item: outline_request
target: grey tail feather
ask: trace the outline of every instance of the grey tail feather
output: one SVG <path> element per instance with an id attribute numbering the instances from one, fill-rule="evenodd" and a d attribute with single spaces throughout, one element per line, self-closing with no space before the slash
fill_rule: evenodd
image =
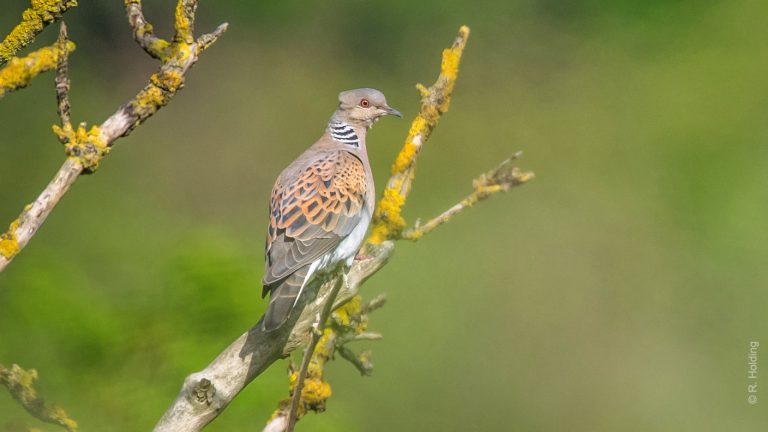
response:
<path id="1" fill-rule="evenodd" d="M 264 317 L 263 324 L 265 331 L 270 332 L 280 328 L 287 320 L 295 304 L 307 274 L 309 266 L 305 266 L 270 287 L 270 298 L 267 310 Z"/>

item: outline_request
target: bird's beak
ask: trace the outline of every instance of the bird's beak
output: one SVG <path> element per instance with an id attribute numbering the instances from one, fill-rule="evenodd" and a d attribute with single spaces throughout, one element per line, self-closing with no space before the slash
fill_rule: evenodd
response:
<path id="1" fill-rule="evenodd" d="M 402 118 L 402 114 L 397 110 L 388 106 L 385 106 L 383 109 L 385 115 L 393 115 Z"/>

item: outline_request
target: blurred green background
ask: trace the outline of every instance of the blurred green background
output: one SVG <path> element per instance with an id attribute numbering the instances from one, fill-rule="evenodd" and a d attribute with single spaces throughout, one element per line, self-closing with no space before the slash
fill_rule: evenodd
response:
<path id="1" fill-rule="evenodd" d="M 254 2 L 202 0 L 197 29 L 206 31 L 227 20 L 231 30 L 201 58 L 177 99 L 116 146 L 97 174 L 80 179 L 29 245 L 0 277 L 0 363 L 38 368 L 43 395 L 67 408 L 85 430 L 149 430 L 174 398 L 186 374 L 202 368 L 258 318 L 266 304 L 260 298 L 267 197 L 275 176 L 320 135 L 341 90 L 365 85 L 382 89 L 407 120 L 384 119 L 369 136 L 370 155 L 378 185 L 382 185 L 418 105 L 415 82 L 432 83 L 437 74 L 440 53 L 463 23 L 473 28 L 452 106 L 423 152 L 406 216 L 412 221 L 437 214 L 470 191 L 470 180 L 519 149 L 526 152 L 519 165 L 538 174 L 532 183 L 477 206 L 416 244 L 401 243 L 392 262 L 365 285 L 365 297 L 386 291 L 390 303 L 372 316 L 371 328 L 385 334 L 385 340 L 363 347 L 374 349 L 375 376 L 363 379 L 347 362 L 336 361 L 327 368 L 334 394 L 324 415 L 309 415 L 297 426 L 301 431 L 484 430 L 537 431 L 768 431 L 768 345 L 761 347 L 758 406 L 747 405 L 747 353 L 750 340 L 768 344 L 768 236 L 765 229 L 768 210 L 768 3 L 742 0 L 666 1 L 396 1 Z M 99 123 L 138 91 L 156 66 L 131 40 L 120 1 L 84 1 L 65 16 L 78 49 L 71 59 L 73 120 Z M 43 189 L 64 156 L 49 127 L 57 120 L 51 74 L 0 100 L 0 221 L 9 222 Z M 209 428 L 213 431 L 259 430 L 288 389 L 284 360 L 253 382 Z M 171 31 L 172 0 L 145 1 L 145 13 L 162 35 Z M 0 391 L 0 426 L 36 423 L 4 392 Z M 28 2 L 3 1 L 0 32 L 8 32 Z M 38 36 L 38 46 L 55 40 L 55 28 Z"/>

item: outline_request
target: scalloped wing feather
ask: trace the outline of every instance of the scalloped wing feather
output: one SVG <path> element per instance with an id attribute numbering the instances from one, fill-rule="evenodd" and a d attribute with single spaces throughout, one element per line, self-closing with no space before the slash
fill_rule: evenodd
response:
<path id="1" fill-rule="evenodd" d="M 269 224 L 266 243 L 266 266 L 263 295 L 270 291 L 272 285 L 284 279 L 300 268 L 309 264 L 335 248 L 362 220 L 367 191 L 367 177 L 364 164 L 355 155 L 343 150 L 321 152 L 307 164 L 300 159 L 296 161 L 300 166 L 292 165 L 284 171 L 273 188 L 271 199 Z"/>

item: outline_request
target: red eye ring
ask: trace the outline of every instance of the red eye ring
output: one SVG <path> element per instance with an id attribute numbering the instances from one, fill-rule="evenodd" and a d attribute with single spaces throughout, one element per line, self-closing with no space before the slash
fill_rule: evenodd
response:
<path id="1" fill-rule="evenodd" d="M 369 107 L 370 102 L 366 99 L 361 99 L 359 104 L 360 106 L 365 108 Z"/>

